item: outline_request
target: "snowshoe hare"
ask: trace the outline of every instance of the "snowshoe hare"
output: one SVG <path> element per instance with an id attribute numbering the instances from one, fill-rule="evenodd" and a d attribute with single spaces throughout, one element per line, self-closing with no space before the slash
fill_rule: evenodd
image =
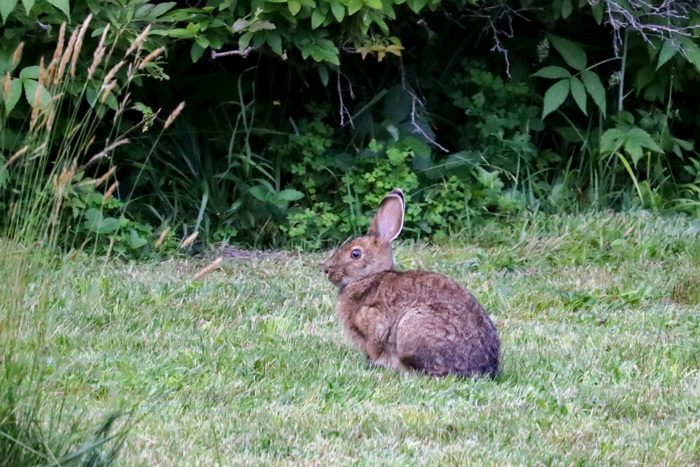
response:
<path id="1" fill-rule="evenodd" d="M 500 342 L 496 327 L 472 294 L 447 276 L 420 270 L 408 271 L 395 271 L 390 244 L 402 231 L 404 215 L 404 194 L 396 188 L 383 199 L 366 235 L 347 241 L 321 266 L 330 281 L 339 288 L 337 308 L 338 317 L 349 339 L 365 353 L 370 362 L 398 370 L 416 371 L 435 376 L 453 374 L 461 376 L 496 376 L 499 370 L 499 356 Z"/>

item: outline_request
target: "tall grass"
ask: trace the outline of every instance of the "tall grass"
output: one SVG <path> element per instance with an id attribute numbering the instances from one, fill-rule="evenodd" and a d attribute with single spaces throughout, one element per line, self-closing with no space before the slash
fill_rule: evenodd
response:
<path id="1" fill-rule="evenodd" d="M 71 362 L 56 360 L 49 344 L 53 324 L 49 285 L 50 278 L 64 268 L 67 250 L 80 251 L 87 245 L 106 240 L 99 230 L 86 228 L 86 212 L 90 205 L 100 221 L 105 206 L 115 194 L 119 185 L 108 158 L 115 148 L 128 142 L 122 129 L 122 114 L 130 108 L 128 86 L 162 50 L 147 53 L 142 47 L 149 28 L 134 40 L 126 54 L 119 58 L 115 46 L 106 46 L 110 31 L 106 26 L 88 67 L 82 69 L 83 42 L 91 20 L 90 16 L 66 38 L 66 24 L 61 26 L 56 49 L 50 58 L 39 61 L 35 96 L 25 114 L 25 126 L 19 137 L 12 140 L 9 124 L 8 96 L 23 54 L 21 43 L 13 57 L 13 70 L 3 78 L 3 105 L 0 109 L 1 139 L 0 156 L 4 177 L 0 177 L 0 292 L 0 465 L 54 465 L 76 462 L 92 465 L 108 464 L 115 458 L 133 422 L 134 407 L 117 407 L 97 419 L 87 415 L 73 403 L 73 389 L 60 378 Z"/>

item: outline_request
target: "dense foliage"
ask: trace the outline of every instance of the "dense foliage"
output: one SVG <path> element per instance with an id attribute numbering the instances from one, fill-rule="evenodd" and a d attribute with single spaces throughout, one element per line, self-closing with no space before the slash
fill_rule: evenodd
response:
<path id="1" fill-rule="evenodd" d="M 1 0 L 0 74 L 3 78 L 0 147 L 0 210 L 11 210 L 8 193 L 19 190 L 21 167 L 32 159 L 19 156 L 32 137 L 33 114 L 59 101 L 48 139 L 48 165 L 62 151 L 71 151 L 85 166 L 65 191 L 68 201 L 62 204 L 76 243 L 96 239 L 102 249 L 110 242 L 122 254 L 147 253 L 161 231 L 180 238 L 199 231 L 199 240 L 320 248 L 366 228 L 366 214 L 387 190 L 399 185 L 411 195 L 406 229 L 415 236 L 445 237 L 488 215 L 512 216 L 535 210 L 556 211 L 593 207 L 671 209 L 697 215 L 700 211 L 700 161 L 693 142 L 700 126 L 696 108 L 700 78 L 700 8 L 691 2 L 620 0 L 443 0 L 208 0 L 185 6 L 173 2 L 129 1 Z M 82 50 L 64 64 L 51 59 L 55 48 L 72 42 Z M 60 68 L 72 77 L 58 89 L 46 82 Z M 182 100 L 187 103 L 179 119 L 162 124 Z M 137 49 L 142 56 L 130 66 L 124 59 Z M 117 180 L 113 197 L 103 197 L 102 190 Z M 93 138 L 74 137 L 88 125 Z M 86 164 L 95 153 L 104 153 L 97 164 Z M 79 122 L 88 108 L 95 118 Z M 102 188 L 83 179 L 106 181 Z"/>

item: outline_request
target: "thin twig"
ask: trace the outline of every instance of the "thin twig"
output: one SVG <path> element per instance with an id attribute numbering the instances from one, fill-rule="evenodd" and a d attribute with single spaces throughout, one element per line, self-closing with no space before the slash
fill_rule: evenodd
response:
<path id="1" fill-rule="evenodd" d="M 234 50 L 222 52 L 218 52 L 213 50 L 211 52 L 211 58 L 214 59 L 221 57 L 239 55 L 237 56 L 247 57 L 249 53 L 253 50 L 252 47 L 247 47 L 242 50 Z"/>
<path id="2" fill-rule="evenodd" d="M 344 103 L 343 92 L 341 86 L 340 79 L 341 75 L 340 68 L 338 68 L 337 73 L 337 90 L 339 98 L 339 107 L 340 123 L 340 127 L 345 127 L 345 114 L 348 118 L 348 122 L 353 129 L 354 127 L 354 123 L 352 119 L 352 116 L 347 108 Z M 352 87 L 350 84 L 350 94 L 353 99 L 354 95 L 352 91 Z"/>

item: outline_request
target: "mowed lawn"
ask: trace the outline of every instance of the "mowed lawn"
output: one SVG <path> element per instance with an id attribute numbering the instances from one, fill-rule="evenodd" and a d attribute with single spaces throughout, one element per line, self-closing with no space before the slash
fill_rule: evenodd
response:
<path id="1" fill-rule="evenodd" d="M 400 242 L 395 252 L 399 269 L 425 268 L 448 274 L 472 290 L 496 322 L 502 338 L 502 373 L 496 380 L 437 379 L 369 367 L 363 355 L 347 346 L 335 317 L 335 291 L 318 270 L 321 254 L 275 253 L 225 259 L 221 267 L 197 283 L 191 278 L 213 258 L 180 258 L 161 262 L 69 261 L 50 280 L 51 313 L 45 352 L 54 369 L 50 377 L 52 396 L 78 406 L 95 424 L 109 411 L 137 406 L 139 417 L 118 459 L 125 465 L 302 464 L 454 464 L 589 463 L 700 464 L 700 221 L 638 213 L 536 218 L 530 221 L 492 223 L 440 246 Z"/>

